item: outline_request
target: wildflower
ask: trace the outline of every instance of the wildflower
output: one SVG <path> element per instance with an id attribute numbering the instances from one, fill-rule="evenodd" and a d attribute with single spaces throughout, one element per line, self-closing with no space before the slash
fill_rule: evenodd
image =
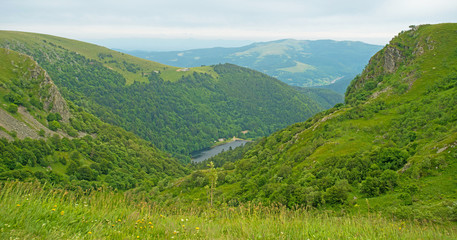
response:
<path id="1" fill-rule="evenodd" d="M 152 225 L 152 222 L 149 222 L 149 225 Z"/>
<path id="2" fill-rule="evenodd" d="M 92 234 L 93 233 L 89 231 L 88 234 Z"/>
<path id="3" fill-rule="evenodd" d="M 182 225 L 183 228 L 185 228 L 185 225 Z"/>
<path id="4" fill-rule="evenodd" d="M 188 221 L 188 219 L 185 220 Z"/>
<path id="5" fill-rule="evenodd" d="M 52 209 L 52 211 L 56 211 L 56 209 Z"/>
<path id="6" fill-rule="evenodd" d="M 121 219 L 118 219 L 118 222 L 121 222 Z"/>
<path id="7" fill-rule="evenodd" d="M 19 207 L 22 205 L 18 204 L 15 206 Z"/>
<path id="8" fill-rule="evenodd" d="M 400 230 L 403 228 L 399 227 L 399 231 Z"/>
<path id="9" fill-rule="evenodd" d="M 52 206 L 55 208 L 57 208 L 57 205 Z"/>
<path id="10" fill-rule="evenodd" d="M 63 216 L 64 215 L 64 211 L 61 211 L 60 214 L 61 215 Z"/>
<path id="11" fill-rule="evenodd" d="M 180 233 L 178 231 L 174 230 L 173 234 L 175 234 Z"/>
<path id="12" fill-rule="evenodd" d="M 164 217 L 161 213 L 160 216 L 161 217 L 163 218 Z"/>
<path id="13" fill-rule="evenodd" d="M 197 227 L 194 229 L 198 230 L 201 228 Z"/>
<path id="14" fill-rule="evenodd" d="M 141 237 L 137 236 L 137 240 L 138 239 Z"/>
<path id="15" fill-rule="evenodd" d="M 184 220 L 185 219 L 181 219 L 182 223 Z"/>
<path id="16" fill-rule="evenodd" d="M 153 227 L 151 224 L 150 228 L 152 229 Z"/>

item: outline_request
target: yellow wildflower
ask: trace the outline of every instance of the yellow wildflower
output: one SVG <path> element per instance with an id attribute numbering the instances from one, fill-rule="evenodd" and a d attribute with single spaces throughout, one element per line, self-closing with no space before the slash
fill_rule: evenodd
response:
<path id="1" fill-rule="evenodd" d="M 56 209 L 52 209 L 52 211 L 56 211 Z"/>
<path id="2" fill-rule="evenodd" d="M 93 233 L 89 231 L 88 234 L 92 234 Z"/>
<path id="3" fill-rule="evenodd" d="M 197 227 L 194 229 L 198 230 L 201 228 Z"/>
<path id="4" fill-rule="evenodd" d="M 152 222 L 149 222 L 150 225 L 152 225 Z"/>
<path id="5" fill-rule="evenodd" d="M 52 206 L 55 208 L 57 208 L 57 205 Z"/>
<path id="6" fill-rule="evenodd" d="M 60 215 L 64 215 L 64 211 L 62 211 L 61 210 Z"/>
<path id="7" fill-rule="evenodd" d="M 152 224 L 150 227 L 151 228 L 153 228 Z"/>
<path id="8" fill-rule="evenodd" d="M 18 204 L 15 206 L 19 207 L 22 205 Z"/>

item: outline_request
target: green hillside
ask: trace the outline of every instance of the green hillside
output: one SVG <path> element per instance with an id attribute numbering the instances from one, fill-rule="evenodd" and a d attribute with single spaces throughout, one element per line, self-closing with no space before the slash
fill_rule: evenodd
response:
<path id="1" fill-rule="evenodd" d="M 278 202 L 290 207 L 305 206 L 321 209 L 344 209 L 351 212 L 380 211 L 402 218 L 456 220 L 457 180 L 455 175 L 457 165 L 457 24 L 418 25 L 399 34 L 382 50 L 372 57 L 369 64 L 361 74 L 353 80 L 347 91 L 345 105 L 341 104 L 306 121 L 292 125 L 247 147 L 230 151 L 213 158 L 216 168 L 208 170 L 205 164 L 195 166 L 201 168 L 179 182 L 178 187 L 171 188 L 164 192 L 164 201 L 173 194 L 177 196 L 172 201 L 179 201 L 186 204 L 195 203 L 195 198 L 206 202 L 208 197 L 202 187 L 214 181 L 212 173 L 217 172 L 217 186 L 214 190 L 215 203 L 232 206 L 251 201 L 266 204 Z"/>
<path id="2" fill-rule="evenodd" d="M 329 109 L 339 103 L 343 103 L 344 102 L 344 98 L 343 94 L 340 94 L 332 90 L 323 88 L 305 87 L 293 87 L 296 89 L 306 95 L 311 97 L 311 98 L 316 100 L 323 108 L 324 109 Z"/>
<path id="3" fill-rule="evenodd" d="M 251 68 L 274 77 L 290 85 L 303 87 L 327 85 L 336 82 L 341 82 L 343 84 L 331 85 L 332 89 L 340 93 L 344 92 L 349 83 L 347 79 L 351 80 L 359 73 L 361 72 L 371 56 L 383 47 L 360 42 L 323 40 L 313 41 L 286 39 L 268 42 L 260 42 L 241 47 L 197 49 L 183 51 L 157 52 L 135 51 L 124 51 L 127 53 L 147 59 L 171 65 L 185 67 L 195 67 L 203 65 L 211 65 L 219 63 L 230 63 L 246 67 Z"/>
<path id="4" fill-rule="evenodd" d="M 275 79 L 255 71 L 228 64 L 187 69 L 172 67 L 141 59 L 94 45 L 72 40 L 45 35 L 29 33 L 0 31 L 0 46 L 30 55 L 44 68 L 58 86 L 64 97 L 105 121 L 133 132 L 152 143 L 159 148 L 175 154 L 188 161 L 190 152 L 211 146 L 219 138 L 227 138 L 235 136 L 254 138 L 267 135 L 292 123 L 303 121 L 324 108 L 310 98 Z M 245 130 L 249 131 L 248 135 L 241 134 Z"/>
<path id="5" fill-rule="evenodd" d="M 115 189 L 123 190 L 135 188 L 148 188 L 159 185 L 166 185 L 170 179 L 185 175 L 187 171 L 177 160 L 152 146 L 152 144 L 120 128 L 104 123 L 74 104 L 63 99 L 47 73 L 29 56 L 7 49 L 0 48 L 0 180 L 15 180 L 27 181 L 34 179 L 69 189 L 94 189 L 104 186 L 109 186 Z"/>

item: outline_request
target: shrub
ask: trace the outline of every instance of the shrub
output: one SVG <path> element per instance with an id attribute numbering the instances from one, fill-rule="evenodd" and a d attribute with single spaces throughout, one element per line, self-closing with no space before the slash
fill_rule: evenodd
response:
<path id="1" fill-rule="evenodd" d="M 55 131 L 56 131 L 61 127 L 59 122 L 54 120 L 54 121 L 49 122 L 48 126 L 50 130 Z"/>
<path id="2" fill-rule="evenodd" d="M 7 110 L 8 112 L 13 113 L 17 113 L 18 109 L 18 105 L 17 105 L 13 103 L 12 103 L 8 105 Z"/>
<path id="3" fill-rule="evenodd" d="M 372 177 L 368 177 L 361 183 L 360 188 L 360 192 L 370 197 L 378 196 L 381 192 L 379 186 L 380 188 L 380 182 L 378 178 Z"/>

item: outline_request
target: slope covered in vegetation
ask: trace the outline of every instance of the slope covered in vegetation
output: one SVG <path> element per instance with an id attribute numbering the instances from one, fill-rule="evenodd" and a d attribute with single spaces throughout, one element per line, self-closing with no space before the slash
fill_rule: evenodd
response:
<path id="1" fill-rule="evenodd" d="M 144 60 L 82 42 L 45 35 L 2 31 L 0 35 L 0 46 L 30 55 L 45 69 L 62 92 L 63 96 L 106 122 L 122 127 L 128 131 L 132 131 L 161 149 L 186 157 L 190 152 L 208 147 L 217 139 L 235 136 L 252 137 L 264 136 L 293 123 L 303 121 L 323 108 L 315 101 L 273 78 L 255 71 L 228 64 L 188 69 L 179 69 Z M 248 136 L 241 135 L 243 130 L 249 130 Z"/>
<path id="2" fill-rule="evenodd" d="M 150 188 L 157 185 L 167 185 L 166 181 L 185 174 L 186 170 L 177 160 L 158 150 L 150 143 L 120 128 L 104 123 L 89 113 L 62 98 L 58 90 L 47 74 L 31 57 L 11 50 L 0 48 L 0 127 L 1 138 L 0 142 L 0 180 L 15 179 L 26 181 L 30 179 L 38 179 L 43 182 L 50 182 L 58 186 L 63 186 L 71 188 L 81 187 L 85 190 L 102 186 L 109 186 L 115 189 L 129 189 L 137 187 Z"/>
<path id="3" fill-rule="evenodd" d="M 344 208 L 351 211 L 366 210 L 380 210 L 402 217 L 451 220 L 456 220 L 457 206 L 456 181 L 457 161 L 457 24 L 418 25 L 399 34 L 382 50 L 372 57 L 370 63 L 360 75 L 354 79 L 347 91 L 345 105 L 341 104 L 317 115 L 305 122 L 292 125 L 243 149 L 237 149 L 215 158 L 216 169 L 199 170 L 179 181 L 179 187 L 169 189 L 163 196 L 177 195 L 174 201 L 189 203 L 198 198 L 202 201 L 208 199 L 201 187 L 215 181 L 210 173 L 217 172 L 217 187 L 214 191 L 215 203 L 235 205 L 250 201 L 265 203 L 278 202 L 291 207 L 298 205 L 321 208 Z"/>

